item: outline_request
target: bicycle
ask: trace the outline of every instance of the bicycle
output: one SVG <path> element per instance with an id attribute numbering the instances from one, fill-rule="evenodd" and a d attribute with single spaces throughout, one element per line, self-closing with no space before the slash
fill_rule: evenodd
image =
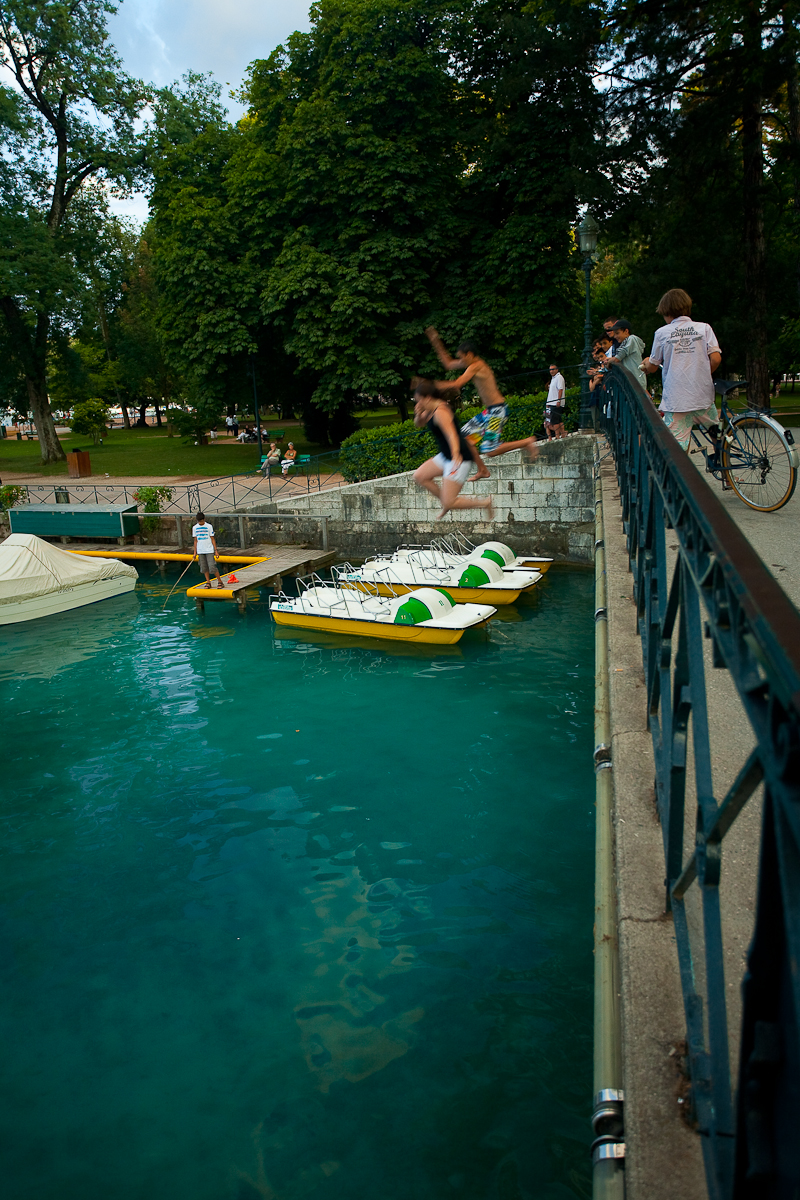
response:
<path id="1" fill-rule="evenodd" d="M 785 429 L 772 417 L 770 409 L 749 409 L 731 414 L 727 404 L 727 395 L 738 388 L 747 388 L 746 380 L 730 381 L 715 381 L 715 392 L 721 399 L 718 439 L 714 441 L 708 430 L 695 426 L 690 438 L 706 459 L 706 471 L 722 482 L 723 491 L 732 489 L 745 504 L 758 511 L 771 512 L 782 508 L 792 496 L 796 487 L 800 456 L 790 429 Z M 699 435 L 712 446 L 709 453 Z"/>

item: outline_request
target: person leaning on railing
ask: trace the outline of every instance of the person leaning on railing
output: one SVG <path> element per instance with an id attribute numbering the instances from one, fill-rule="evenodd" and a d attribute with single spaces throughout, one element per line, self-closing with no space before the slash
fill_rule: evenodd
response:
<path id="1" fill-rule="evenodd" d="M 594 341 L 592 348 L 592 357 L 598 365 L 587 369 L 587 374 L 589 378 L 589 390 L 590 394 L 589 409 L 593 429 L 597 430 L 597 416 L 599 408 L 604 408 L 606 404 L 605 381 L 608 369 L 604 364 L 604 359 L 610 348 L 611 343 L 609 336 L 605 334 Z"/>
<path id="2" fill-rule="evenodd" d="M 666 326 L 656 331 L 651 352 L 643 361 L 640 369 L 647 374 L 662 368 L 663 394 L 659 409 L 666 425 L 684 450 L 688 451 L 693 425 L 706 426 L 716 447 L 719 433 L 719 415 L 715 401 L 715 392 L 712 374 L 720 365 L 721 355 L 717 339 L 709 324 L 691 319 L 692 299 L 683 289 L 672 289 L 663 295 L 656 310 L 664 319 Z"/>

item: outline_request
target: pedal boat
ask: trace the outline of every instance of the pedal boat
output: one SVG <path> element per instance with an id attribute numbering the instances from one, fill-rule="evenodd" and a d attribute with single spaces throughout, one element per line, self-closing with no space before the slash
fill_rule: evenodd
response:
<path id="1" fill-rule="evenodd" d="M 510 547 L 497 541 L 489 541 L 476 546 L 459 534 L 451 537 L 436 539 L 426 546 L 400 546 L 393 554 L 377 556 L 392 561 L 407 560 L 416 562 L 421 565 L 457 567 L 472 562 L 487 559 L 496 563 L 504 572 L 521 571 L 537 571 L 543 575 L 548 571 L 553 562 L 551 558 L 532 555 L 516 555 Z"/>
<path id="2" fill-rule="evenodd" d="M 316 575 L 307 580 L 298 579 L 299 595 L 291 598 L 282 592 L 270 598 L 270 611 L 276 623 L 280 626 L 386 640 L 438 645 L 451 645 L 459 641 L 466 630 L 482 626 L 496 613 L 495 607 L 484 604 L 456 604 L 446 592 L 432 588 L 423 588 L 386 597 L 371 590 L 353 586 L 336 579 L 331 583 L 324 582 Z"/>
<path id="3" fill-rule="evenodd" d="M 444 588 L 456 603 L 485 603 L 497 606 L 512 604 L 524 593 L 530 592 L 542 578 L 541 573 L 520 571 L 506 572 L 491 559 L 470 560 L 457 566 L 423 564 L 413 558 L 387 558 L 375 557 L 368 560 L 358 569 L 345 564 L 341 570 L 342 580 L 360 587 L 367 586 L 383 595 L 394 595 L 420 588 Z"/>

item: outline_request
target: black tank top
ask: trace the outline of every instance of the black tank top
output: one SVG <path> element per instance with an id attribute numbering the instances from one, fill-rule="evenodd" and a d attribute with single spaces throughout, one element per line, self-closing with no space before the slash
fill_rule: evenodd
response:
<path id="1" fill-rule="evenodd" d="M 428 421 L 426 427 L 436 440 L 439 451 L 447 460 L 451 459 L 452 452 L 449 440 L 444 430 L 436 423 L 433 417 Z M 469 445 L 465 437 L 461 432 L 456 424 L 456 432 L 458 439 L 459 451 L 463 459 L 467 460 L 471 459 L 471 453 Z"/>

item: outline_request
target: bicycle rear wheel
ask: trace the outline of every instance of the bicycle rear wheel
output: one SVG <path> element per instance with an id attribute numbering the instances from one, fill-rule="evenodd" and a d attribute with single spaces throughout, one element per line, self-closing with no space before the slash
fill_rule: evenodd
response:
<path id="1" fill-rule="evenodd" d="M 744 415 L 732 421 L 732 442 L 723 437 L 721 459 L 724 477 L 740 499 L 751 508 L 765 512 L 774 511 L 784 506 L 793 495 L 797 482 L 797 453 L 772 424 L 760 417 Z"/>

